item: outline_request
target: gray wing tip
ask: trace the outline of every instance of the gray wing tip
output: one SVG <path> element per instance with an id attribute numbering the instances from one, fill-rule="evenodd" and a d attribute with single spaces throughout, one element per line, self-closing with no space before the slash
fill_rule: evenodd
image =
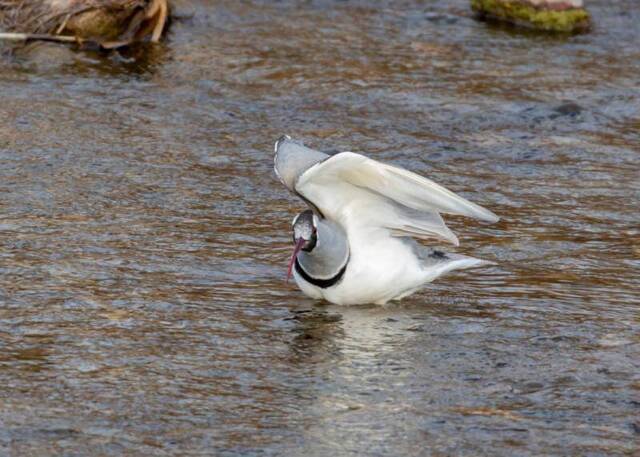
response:
<path id="1" fill-rule="evenodd" d="M 275 141 L 274 151 L 277 156 L 278 151 L 282 144 L 283 144 L 287 141 L 293 141 L 291 136 L 285 134 L 281 136 L 280 136 L 276 142 Z"/>
<path id="2" fill-rule="evenodd" d="M 305 146 L 302 141 L 294 140 L 290 135 L 283 135 L 275 143 L 274 169 L 276 174 L 283 184 L 290 190 L 295 191 L 295 184 L 299 176 L 312 166 L 329 156 L 319 151 L 314 150 Z"/>
<path id="3" fill-rule="evenodd" d="M 500 217 L 491 211 L 486 208 L 471 202 L 470 202 L 473 212 L 468 215 L 477 219 L 490 223 L 495 223 L 499 221 Z"/>
<path id="4" fill-rule="evenodd" d="M 498 216 L 494 213 L 488 210 L 487 209 L 487 213 L 483 219 L 485 221 L 491 223 L 497 223 L 499 220 L 500 222 L 500 217 Z"/>
<path id="5" fill-rule="evenodd" d="M 292 138 L 292 137 L 286 134 L 282 134 L 276 141 L 274 147 L 274 153 L 275 151 L 274 160 L 274 170 L 278 178 L 285 186 L 289 187 L 288 183 L 283 176 L 283 174 L 279 170 L 279 156 L 278 154 L 280 150 L 285 144 L 289 142 L 293 142 L 297 143 Z"/>

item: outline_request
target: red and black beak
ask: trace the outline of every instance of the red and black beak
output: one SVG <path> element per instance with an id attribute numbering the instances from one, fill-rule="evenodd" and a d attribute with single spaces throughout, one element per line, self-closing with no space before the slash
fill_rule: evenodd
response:
<path id="1" fill-rule="evenodd" d="M 286 281 L 284 282 L 288 282 L 292 274 L 293 267 L 295 263 L 297 255 L 307 241 L 303 238 L 299 238 L 296 243 L 293 253 L 289 262 L 287 273 Z"/>

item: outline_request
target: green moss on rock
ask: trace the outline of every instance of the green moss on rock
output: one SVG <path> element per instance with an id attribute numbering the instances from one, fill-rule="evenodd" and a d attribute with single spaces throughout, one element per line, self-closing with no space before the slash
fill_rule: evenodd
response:
<path id="1" fill-rule="evenodd" d="M 590 16 L 584 8 L 571 8 L 560 10 L 541 8 L 516 0 L 471 0 L 471 8 L 482 17 L 506 22 L 539 30 L 557 32 L 564 32 L 569 33 L 586 31 L 590 24 Z"/>

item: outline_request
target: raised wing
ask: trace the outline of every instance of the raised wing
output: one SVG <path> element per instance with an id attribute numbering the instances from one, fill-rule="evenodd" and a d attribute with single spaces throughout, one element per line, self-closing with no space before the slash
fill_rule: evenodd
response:
<path id="1" fill-rule="evenodd" d="M 444 213 L 467 216 L 491 222 L 500 220 L 494 213 L 459 196 L 428 179 L 403 169 L 384 164 L 352 152 L 343 152 L 327 158 L 311 166 L 299 175 L 294 185 L 295 191 L 311 203 L 325 216 L 342 224 L 345 229 L 363 225 L 388 229 L 393 235 L 423 238 L 439 238 L 457 245 L 458 241 L 454 234 L 447 228 L 439 214 Z"/>
<path id="2" fill-rule="evenodd" d="M 300 176 L 312 166 L 328 158 L 329 155 L 309 148 L 300 142 L 291 139 L 291 137 L 284 135 L 278 139 L 275 145 L 274 168 L 276 174 L 280 180 L 290 191 L 295 192 L 295 184 Z"/>

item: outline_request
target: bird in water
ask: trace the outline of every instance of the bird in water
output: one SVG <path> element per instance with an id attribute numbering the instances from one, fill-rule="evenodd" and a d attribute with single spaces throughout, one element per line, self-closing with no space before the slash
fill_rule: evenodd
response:
<path id="1" fill-rule="evenodd" d="M 445 224 L 440 213 L 468 216 L 488 222 L 496 222 L 500 219 L 494 213 L 459 196 L 430 180 L 407 170 L 379 162 L 353 152 L 343 152 L 331 155 L 311 149 L 284 135 L 275 144 L 274 168 L 279 179 L 287 188 L 306 202 L 310 209 L 300 212 L 293 220 L 293 239 L 295 246 L 288 268 L 287 279 L 292 275 L 303 293 L 314 299 L 322 299 L 338 305 L 381 304 L 408 296 L 440 276 L 452 270 L 471 268 L 492 263 L 470 257 L 419 245 L 413 238 L 439 240 L 459 245 L 457 237 Z"/>

